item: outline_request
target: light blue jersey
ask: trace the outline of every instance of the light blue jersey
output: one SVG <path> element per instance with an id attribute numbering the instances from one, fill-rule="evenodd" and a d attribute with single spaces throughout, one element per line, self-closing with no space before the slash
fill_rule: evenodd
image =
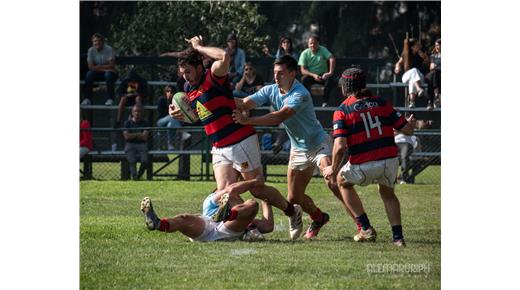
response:
<path id="1" fill-rule="evenodd" d="M 214 192 L 207 196 L 203 203 L 203 207 L 202 214 L 203 216 L 211 218 L 217 211 L 219 207 L 218 202 L 217 204 L 214 200 L 214 196 L 215 194 Z"/>
<path id="2" fill-rule="evenodd" d="M 282 95 L 277 84 L 265 86 L 257 92 L 250 96 L 257 106 L 270 105 L 277 111 L 286 106 L 296 111 L 296 114 L 283 122 L 283 124 L 290 139 L 292 148 L 303 151 L 308 151 L 317 148 L 323 142 L 326 133 L 316 117 L 311 96 L 308 90 L 298 81 L 294 80 L 292 87 L 287 94 Z"/>

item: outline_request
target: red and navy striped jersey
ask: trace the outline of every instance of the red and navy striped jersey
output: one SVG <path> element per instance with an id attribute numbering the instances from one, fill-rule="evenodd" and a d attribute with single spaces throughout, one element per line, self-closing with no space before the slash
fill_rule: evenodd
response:
<path id="1" fill-rule="evenodd" d="M 406 119 L 398 112 L 393 107 L 388 101 L 376 96 L 366 97 L 359 99 L 352 96 L 344 101 L 334 113 L 333 118 L 333 138 L 346 137 L 349 154 L 349 160 L 351 164 L 359 164 L 367 162 L 397 157 L 397 146 L 395 145 L 393 129 L 399 130 L 403 128 L 407 123 Z"/>
<path id="2" fill-rule="evenodd" d="M 206 133 L 215 147 L 224 147 L 232 145 L 239 142 L 256 133 L 254 127 L 250 125 L 243 125 L 235 123 L 232 118 L 232 112 L 236 107 L 231 88 L 227 76 L 223 77 L 217 77 L 208 69 L 204 76 L 200 85 L 196 86 L 186 86 L 185 91 L 191 102 L 191 106 L 197 113 Z"/>

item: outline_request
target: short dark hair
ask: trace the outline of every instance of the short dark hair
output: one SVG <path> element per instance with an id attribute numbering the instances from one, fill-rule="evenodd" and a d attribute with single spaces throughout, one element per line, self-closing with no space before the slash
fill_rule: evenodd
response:
<path id="1" fill-rule="evenodd" d="M 179 67 L 184 67 L 187 65 L 191 65 L 195 67 L 199 65 L 203 65 L 203 58 L 201 54 L 197 51 L 191 47 L 181 52 L 181 53 L 178 59 L 178 63 Z"/>
<path id="2" fill-rule="evenodd" d="M 103 42 L 104 40 L 104 36 L 102 34 L 98 33 L 94 33 L 91 38 L 98 38 L 102 40 Z"/>
<path id="3" fill-rule="evenodd" d="M 347 69 L 343 72 L 339 81 L 339 84 L 346 93 L 350 94 L 359 95 L 362 90 L 366 88 L 366 76 L 363 70 L 358 67 L 352 67 Z"/>
<path id="4" fill-rule="evenodd" d="M 298 65 L 296 61 L 292 56 L 288 55 L 285 55 L 281 57 L 276 59 L 274 63 L 274 65 L 286 65 L 286 68 L 290 71 L 296 71 L 297 69 L 297 65 Z"/>
<path id="5" fill-rule="evenodd" d="M 314 39 L 318 42 L 319 42 L 319 37 L 318 35 L 313 33 L 314 34 L 310 34 L 307 40 L 308 43 L 309 39 L 313 38 Z"/>

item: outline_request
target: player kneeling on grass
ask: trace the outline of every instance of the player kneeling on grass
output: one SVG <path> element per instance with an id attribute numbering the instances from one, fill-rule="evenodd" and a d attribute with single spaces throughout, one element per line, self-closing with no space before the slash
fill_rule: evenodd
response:
<path id="1" fill-rule="evenodd" d="M 341 77 L 340 83 L 343 95 L 347 97 L 334 113 L 333 122 L 333 135 L 335 139 L 332 164 L 333 176 L 337 179 L 344 200 L 363 228 L 354 237 L 354 241 L 376 241 L 376 232 L 370 223 L 354 185 L 378 184 L 380 196 L 383 200 L 389 221 L 392 227 L 394 245 L 405 246 L 401 222 L 400 204 L 394 192 L 394 183 L 396 179 L 398 168 L 397 147 L 394 141 L 394 129 L 408 135 L 413 134 L 413 128 L 402 115 L 393 108 L 386 100 L 372 95 L 370 91 L 366 89 L 366 78 L 364 72 L 357 68 L 351 68 L 344 71 Z M 348 162 L 340 168 L 347 146 L 349 150 Z"/>
<path id="2" fill-rule="evenodd" d="M 154 211 L 150 198 L 145 197 L 141 203 L 141 210 L 144 214 L 145 218 L 145 224 L 149 230 L 157 230 L 167 232 L 174 232 L 178 231 L 187 236 L 193 241 L 203 241 L 232 240 L 241 239 L 247 241 L 258 241 L 264 239 L 262 233 L 272 232 L 274 227 L 271 206 L 265 202 L 262 202 L 263 219 L 259 220 L 255 219 L 258 209 L 258 204 L 254 199 L 250 199 L 244 202 L 238 195 L 248 190 L 254 185 L 254 181 L 242 181 L 230 185 L 222 190 L 211 193 L 204 201 L 202 215 L 186 214 L 181 214 L 171 218 L 166 218 L 160 219 Z"/>

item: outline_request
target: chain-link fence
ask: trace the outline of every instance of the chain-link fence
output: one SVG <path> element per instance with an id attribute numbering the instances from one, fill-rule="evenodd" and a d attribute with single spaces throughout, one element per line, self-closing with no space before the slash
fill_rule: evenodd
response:
<path id="1" fill-rule="evenodd" d="M 213 180 L 213 172 L 211 162 L 210 145 L 202 127 L 184 127 L 174 130 L 155 128 L 146 128 L 151 132 L 148 141 L 148 165 L 141 170 L 141 179 L 156 180 Z M 94 149 L 81 159 L 80 168 L 81 179 L 110 180 L 126 180 L 130 179 L 129 167 L 124 150 L 123 129 L 101 128 L 92 128 Z M 440 130 L 419 130 L 415 133 L 419 144 L 411 156 L 409 162 L 409 182 L 427 184 L 440 184 Z M 290 143 L 284 129 L 277 127 L 257 127 L 262 156 L 262 161 L 264 172 L 269 182 L 286 182 L 286 174 L 290 148 Z M 316 169 L 315 179 L 319 181 L 320 175 Z"/>

